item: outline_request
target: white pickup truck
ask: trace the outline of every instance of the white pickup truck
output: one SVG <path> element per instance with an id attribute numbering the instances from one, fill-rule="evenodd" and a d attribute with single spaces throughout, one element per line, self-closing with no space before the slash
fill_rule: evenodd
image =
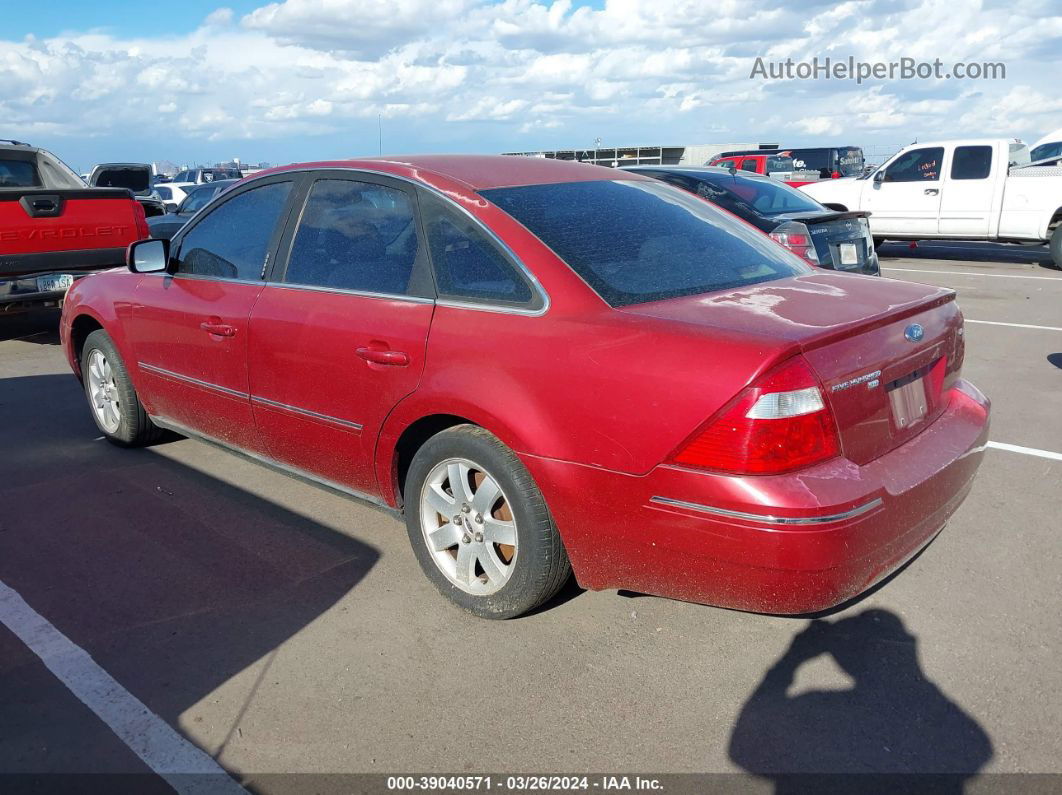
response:
<path id="1" fill-rule="evenodd" d="M 1053 261 L 1062 267 L 1062 167 L 1058 164 L 1030 165 L 1028 147 L 1013 139 L 975 139 L 917 143 L 906 147 L 866 176 L 819 181 L 800 188 L 825 206 L 839 210 L 870 210 L 869 224 L 877 246 L 886 239 L 918 240 L 928 239 L 986 240 L 1024 243 L 1049 242 Z"/>

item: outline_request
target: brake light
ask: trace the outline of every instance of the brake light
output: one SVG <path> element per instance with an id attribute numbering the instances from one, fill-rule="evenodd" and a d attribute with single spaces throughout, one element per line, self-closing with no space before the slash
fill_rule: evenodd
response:
<path id="1" fill-rule="evenodd" d="M 802 468 L 839 455 L 839 447 L 836 426 L 817 379 L 804 359 L 798 355 L 771 371 L 743 391 L 681 446 L 673 458 L 674 462 L 689 467 L 740 474 L 776 474 Z"/>
<path id="2" fill-rule="evenodd" d="M 140 202 L 134 200 L 133 204 L 134 220 L 138 235 L 138 239 L 144 239 L 150 237 L 150 228 L 146 220 L 146 214 L 144 208 Z"/>
<path id="3" fill-rule="evenodd" d="M 775 240 L 806 261 L 814 265 L 820 265 L 820 261 L 808 228 L 804 223 L 790 221 L 781 224 L 770 233 L 770 237 Z"/>

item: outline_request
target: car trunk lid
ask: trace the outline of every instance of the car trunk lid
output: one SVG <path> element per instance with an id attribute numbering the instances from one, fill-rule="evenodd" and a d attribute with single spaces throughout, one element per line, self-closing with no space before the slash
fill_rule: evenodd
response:
<path id="1" fill-rule="evenodd" d="M 962 318 L 951 290 L 875 277 L 827 273 L 817 273 L 738 289 L 629 307 L 622 310 L 701 325 L 707 325 L 786 343 L 776 348 L 775 358 L 765 361 L 765 368 L 794 353 L 803 355 L 821 380 L 826 400 L 837 423 L 844 456 L 861 465 L 891 450 L 925 429 L 945 408 L 946 390 L 957 377 L 962 360 Z"/>

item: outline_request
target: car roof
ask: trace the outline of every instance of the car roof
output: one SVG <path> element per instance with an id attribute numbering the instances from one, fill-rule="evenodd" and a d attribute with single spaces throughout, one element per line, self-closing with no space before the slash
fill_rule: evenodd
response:
<path id="1" fill-rule="evenodd" d="M 621 172 L 617 169 L 565 160 L 505 155 L 465 155 L 439 154 L 370 158 L 290 164 L 254 174 L 250 179 L 288 171 L 338 169 L 361 169 L 412 178 L 427 183 L 433 175 L 464 183 L 470 189 L 476 191 L 496 188 L 567 182 L 625 179 L 650 179 L 639 175 Z"/>

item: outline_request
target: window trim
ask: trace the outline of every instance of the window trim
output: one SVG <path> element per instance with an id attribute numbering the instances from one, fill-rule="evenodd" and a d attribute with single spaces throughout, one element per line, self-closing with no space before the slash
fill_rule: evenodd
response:
<path id="1" fill-rule="evenodd" d="M 441 293 L 438 284 L 434 260 L 431 254 L 430 242 L 425 229 L 425 239 L 431 264 L 431 270 L 435 285 L 438 305 L 454 308 L 478 309 L 484 311 L 534 315 L 543 314 L 548 307 L 548 297 L 511 250 L 475 216 L 452 201 L 441 203 L 444 208 L 452 210 L 465 210 L 461 216 L 470 219 L 474 228 L 485 236 L 488 241 L 515 272 L 517 278 L 524 283 L 531 293 L 531 298 L 526 301 L 507 302 L 498 299 L 448 296 Z"/>
<path id="2" fill-rule="evenodd" d="M 507 314 L 513 314 L 538 317 L 546 314 L 552 305 L 550 295 L 535 275 L 505 241 L 500 238 L 491 228 L 463 206 L 440 190 L 423 182 L 405 176 L 371 169 L 348 167 L 329 168 L 304 168 L 292 169 L 262 177 L 250 176 L 240 187 L 257 184 L 262 180 L 298 175 L 300 182 L 291 194 L 296 206 L 302 207 L 313 181 L 328 174 L 338 174 L 357 180 L 363 175 L 394 181 L 411 187 L 415 191 L 423 191 L 444 202 L 447 206 L 468 217 L 502 252 L 528 282 L 533 292 L 541 301 L 541 307 L 533 309 L 516 305 L 466 302 L 440 297 L 434 285 L 434 267 L 428 267 L 433 281 L 434 298 L 426 298 L 409 295 L 396 295 L 301 285 L 292 285 L 273 278 L 287 263 L 287 255 L 275 257 L 267 271 L 265 284 L 271 287 L 338 292 L 367 297 L 403 300 L 419 303 L 433 303 L 443 307 Z M 298 219 L 289 214 L 284 233 L 280 241 L 280 249 L 293 238 Z M 423 234 L 423 225 L 418 201 L 415 206 L 419 234 Z M 423 238 L 430 266 L 430 254 L 426 236 Z"/>
<path id="3" fill-rule="evenodd" d="M 299 193 L 301 178 L 282 174 L 272 174 L 244 185 L 237 185 L 222 194 L 216 202 L 210 201 L 199 210 L 180 228 L 171 241 L 169 267 L 157 275 L 170 278 L 190 278 L 232 283 L 255 284 L 265 284 L 276 260 L 278 245 L 289 222 L 295 199 Z M 219 209 L 227 203 L 253 189 L 283 182 L 292 182 L 292 187 L 278 217 L 266 249 L 266 257 L 261 274 L 257 280 L 199 274 L 180 273 L 174 269 L 179 261 L 180 252 L 186 238 L 207 215 Z"/>

